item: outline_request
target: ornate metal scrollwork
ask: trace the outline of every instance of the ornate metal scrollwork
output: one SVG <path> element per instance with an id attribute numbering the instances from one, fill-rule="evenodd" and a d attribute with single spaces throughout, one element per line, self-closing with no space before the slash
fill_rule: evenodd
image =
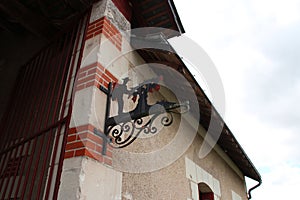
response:
<path id="1" fill-rule="evenodd" d="M 112 142 L 109 144 L 115 148 L 121 148 L 125 147 L 129 145 L 137 139 L 140 135 L 141 134 L 145 134 L 147 135 L 152 134 L 156 134 L 158 130 L 159 129 L 155 126 L 154 125 L 154 121 L 162 114 L 160 113 L 149 116 L 125 122 L 122 122 L 118 124 L 113 125 L 108 128 L 108 135 L 112 138 Z M 173 121 L 173 117 L 172 113 L 166 113 L 166 115 L 161 117 L 161 122 L 160 120 L 162 126 L 169 126 L 171 125 Z"/>
<path id="2" fill-rule="evenodd" d="M 153 123 L 160 117 L 160 124 L 165 127 L 170 126 L 173 122 L 174 118 L 172 114 L 185 112 L 189 110 L 189 102 L 180 103 L 176 103 L 164 101 L 157 102 L 153 105 L 149 105 L 147 101 L 148 93 L 153 91 L 154 89 L 158 91 L 160 87 L 158 84 L 154 83 L 154 80 L 149 80 L 130 90 L 128 90 L 126 85 L 129 79 L 125 77 L 123 84 L 115 87 L 116 92 L 112 95 L 112 84 L 109 84 L 109 88 L 107 92 L 108 97 L 107 100 L 107 106 L 104 133 L 107 138 L 110 138 L 104 140 L 105 142 L 109 141 L 108 144 L 115 148 L 121 148 L 125 147 L 129 145 L 133 142 L 142 134 L 148 135 L 151 134 L 155 134 L 158 132 L 158 128 Z M 132 101 L 136 101 L 138 96 L 138 101 L 136 107 L 131 111 L 127 113 L 123 113 L 123 94 L 125 93 L 133 96 Z M 111 96 L 114 100 L 118 100 L 118 116 L 109 117 Z M 120 90 L 116 90 L 118 87 Z M 98 133 L 96 129 L 95 132 Z M 105 151 L 102 152 L 105 154 Z"/>

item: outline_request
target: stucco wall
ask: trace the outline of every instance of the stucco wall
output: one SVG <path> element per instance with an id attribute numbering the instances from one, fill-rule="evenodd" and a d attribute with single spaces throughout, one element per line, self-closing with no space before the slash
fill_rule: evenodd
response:
<path id="1" fill-rule="evenodd" d="M 224 158 L 219 155 L 216 150 L 211 151 L 205 158 L 199 160 L 198 153 L 199 147 L 203 141 L 202 137 L 198 135 L 195 139 L 194 143 L 189 149 L 185 156 L 192 160 L 196 164 L 219 181 L 220 185 L 221 195 L 220 199 L 227 200 L 232 199 L 232 191 L 233 191 L 246 200 L 247 198 L 244 178 L 239 175 L 235 172 L 232 167 L 237 167 L 235 166 L 231 166 L 224 160 L 229 158 Z"/>
<path id="2" fill-rule="evenodd" d="M 129 200 L 133 199 L 138 200 L 170 199 L 185 199 L 189 196 L 191 192 L 189 188 L 189 181 L 185 177 L 185 170 L 184 172 L 185 164 L 184 159 L 180 159 L 171 165 L 163 169 L 154 172 L 148 173 L 137 174 L 127 173 L 123 173 L 122 191 L 122 195 L 123 199 Z"/>
<path id="3" fill-rule="evenodd" d="M 213 149 L 205 158 L 201 159 L 198 156 L 199 147 L 200 147 L 203 141 L 202 137 L 198 134 L 192 144 L 184 154 L 180 158 L 170 165 L 162 169 L 146 173 L 123 173 L 122 186 L 122 195 L 124 200 L 130 199 L 139 200 L 141 199 L 145 200 L 162 199 L 176 199 L 180 200 L 185 199 L 196 199 L 197 195 L 193 189 L 200 181 L 196 174 L 196 167 L 194 172 L 190 172 L 194 170 L 187 169 L 186 159 L 190 160 L 202 169 L 207 172 L 208 176 L 212 176 L 215 180 L 219 181 L 220 194 L 219 199 L 224 200 L 228 200 L 233 199 L 232 194 L 234 193 L 240 196 L 243 200 L 247 199 L 244 179 L 238 175 L 226 161 Z M 201 127 L 199 131 L 204 131 Z M 188 174 L 191 173 L 193 177 Z"/>
<path id="4" fill-rule="evenodd" d="M 245 200 L 247 199 L 244 177 L 237 167 L 221 149 L 217 146 L 204 158 L 200 159 L 198 155 L 206 132 L 201 125 L 199 128 L 197 122 L 188 112 L 182 115 L 178 114 L 174 114 L 173 124 L 168 127 L 160 127 L 158 133 L 146 136 L 141 136 L 129 146 L 123 149 L 114 151 L 113 162 L 113 168 L 123 172 L 122 185 L 122 199 L 127 200 L 145 200 L 176 199 L 180 200 L 185 199 L 199 199 L 198 189 L 198 185 L 202 180 L 197 175 L 196 166 L 194 172 L 188 168 L 186 160 L 190 160 L 203 171 L 206 176 L 213 177 L 211 186 L 215 194 L 215 200 L 231 200 L 233 192 Z M 155 102 L 155 99 L 159 100 L 162 97 L 171 102 L 178 101 L 171 88 L 161 87 L 160 94 L 152 93 L 149 96 L 149 101 Z M 139 77 L 139 74 L 135 74 L 134 78 L 141 81 L 150 77 Z M 193 94 L 185 93 L 188 96 Z"/>

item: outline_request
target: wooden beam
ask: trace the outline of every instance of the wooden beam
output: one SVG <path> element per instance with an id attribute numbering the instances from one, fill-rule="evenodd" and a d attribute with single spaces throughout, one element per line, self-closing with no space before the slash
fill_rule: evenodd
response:
<path id="1" fill-rule="evenodd" d="M 0 2 L 0 11 L 4 13 L 11 18 L 14 19 L 21 25 L 29 31 L 36 35 L 45 39 L 49 39 L 54 35 L 57 30 L 53 24 L 52 24 L 44 17 L 35 13 L 19 2 L 15 0 L 3 0 L 1 1 Z"/>
<path id="2" fill-rule="evenodd" d="M 163 7 L 165 7 L 167 10 L 167 6 L 165 2 L 163 1 L 160 2 L 160 3 L 153 5 L 153 6 L 141 11 L 142 14 L 146 14 L 147 13 L 152 12 L 158 8 Z"/>

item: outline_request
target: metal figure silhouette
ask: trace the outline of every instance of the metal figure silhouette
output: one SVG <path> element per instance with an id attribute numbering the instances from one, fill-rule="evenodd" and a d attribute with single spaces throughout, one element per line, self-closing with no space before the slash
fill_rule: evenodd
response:
<path id="1" fill-rule="evenodd" d="M 112 96 L 112 100 L 117 100 L 118 104 L 118 113 L 119 115 L 125 112 L 123 112 L 124 104 L 123 95 L 125 94 L 129 94 L 130 92 L 127 88 L 127 84 L 130 79 L 127 77 L 123 79 L 123 83 L 121 84 L 116 84 L 116 85 L 113 91 Z"/>
<path id="2" fill-rule="evenodd" d="M 150 105 L 149 106 L 147 101 L 148 93 L 148 92 L 152 92 L 154 90 L 159 91 L 160 87 L 158 83 L 162 79 L 161 75 L 160 77 L 156 77 L 145 81 L 133 88 L 128 89 L 127 84 L 130 79 L 127 77 L 123 79 L 123 83 L 121 84 L 117 84 L 114 89 L 112 95 L 112 100 L 117 100 L 118 104 L 118 114 L 124 114 L 123 107 L 124 109 L 124 103 L 123 96 L 124 94 L 128 94 L 128 98 L 132 96 L 132 100 L 134 104 L 138 97 L 138 102 L 135 109 L 134 110 L 129 112 L 130 114 L 134 114 L 148 112 Z"/>

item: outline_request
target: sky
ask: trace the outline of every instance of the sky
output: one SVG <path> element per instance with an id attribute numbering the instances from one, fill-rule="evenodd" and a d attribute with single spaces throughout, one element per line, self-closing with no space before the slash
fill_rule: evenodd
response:
<path id="1" fill-rule="evenodd" d="M 216 66 L 223 84 L 226 100 L 225 121 L 262 176 L 263 184 L 252 192 L 252 200 L 264 200 L 299 199 L 298 191 L 300 187 L 300 105 L 300 18 L 300 0 L 229 0 L 225 1 L 219 0 L 204 1 L 200 0 L 174 0 L 178 12 L 186 32 L 184 35 L 193 40 L 205 50 Z M 250 182 L 248 186 L 252 186 L 256 183 Z"/>

